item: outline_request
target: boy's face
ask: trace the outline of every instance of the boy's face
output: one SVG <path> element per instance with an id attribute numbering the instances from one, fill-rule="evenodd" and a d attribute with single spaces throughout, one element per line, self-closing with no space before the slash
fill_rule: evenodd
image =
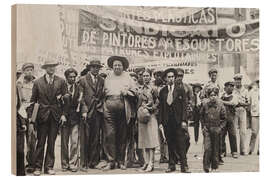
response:
<path id="1" fill-rule="evenodd" d="M 217 97 L 217 94 L 215 92 L 211 92 L 211 94 L 209 96 L 210 101 L 212 102 L 216 101 Z"/>

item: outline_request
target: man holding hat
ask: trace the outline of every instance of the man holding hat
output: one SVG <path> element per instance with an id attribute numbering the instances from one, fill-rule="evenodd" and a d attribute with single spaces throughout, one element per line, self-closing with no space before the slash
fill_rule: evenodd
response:
<path id="1" fill-rule="evenodd" d="M 17 81 L 17 87 L 18 93 L 20 98 L 19 98 L 21 105 L 21 109 L 22 107 L 26 113 L 28 107 L 30 106 L 30 101 L 32 93 L 32 90 L 35 78 L 33 75 L 34 68 L 34 64 L 32 63 L 24 63 L 22 67 L 22 74 L 18 80 Z M 36 131 L 35 133 L 33 124 L 29 124 L 29 120 L 30 118 L 29 116 L 25 116 L 26 123 L 27 129 L 26 133 L 27 151 L 26 159 L 28 164 L 27 163 L 26 168 L 27 172 L 32 173 L 34 169 L 34 154 L 36 143 Z"/>
<path id="2" fill-rule="evenodd" d="M 166 139 L 168 144 L 169 158 L 169 165 L 166 171 L 168 173 L 177 170 L 175 166 L 179 159 L 181 163 L 181 172 L 185 173 L 189 172 L 187 163 L 186 152 L 186 147 L 185 132 L 187 127 L 186 108 L 187 103 L 186 100 L 186 94 L 184 88 L 176 84 L 175 83 L 175 79 L 177 75 L 177 71 L 172 68 L 168 68 L 170 69 L 165 70 L 163 75 L 163 79 L 167 82 L 167 85 L 163 87 L 160 91 L 159 95 L 160 109 L 160 117 L 159 119 L 161 122 L 160 128 L 164 128 Z"/>
<path id="3" fill-rule="evenodd" d="M 83 120 L 81 122 L 80 131 L 81 129 L 80 142 L 81 146 L 80 148 L 81 160 L 80 165 L 82 171 L 86 171 L 89 168 L 95 168 L 96 165 L 98 165 L 100 158 L 101 145 L 100 144 L 100 134 L 101 124 L 103 116 L 103 100 L 104 92 L 103 94 L 104 83 L 104 79 L 99 76 L 99 72 L 102 67 L 100 60 L 93 60 L 87 65 L 88 73 L 79 80 L 79 85 L 83 94 L 81 111 Z"/>
<path id="4" fill-rule="evenodd" d="M 229 81 L 224 84 L 224 89 L 225 91 L 221 97 L 221 99 L 225 107 L 226 111 L 227 119 L 226 124 L 223 130 L 222 129 L 221 144 L 221 153 L 225 153 L 226 155 L 226 146 L 225 139 L 228 131 L 229 136 L 229 140 L 230 144 L 231 152 L 233 158 L 237 158 L 237 143 L 236 130 L 237 130 L 235 122 L 235 107 L 238 103 L 238 101 L 237 97 L 233 92 L 234 86 L 234 82 L 230 81 Z"/>
<path id="5" fill-rule="evenodd" d="M 234 77 L 234 81 L 235 85 L 234 89 L 234 93 L 237 97 L 238 99 L 238 103 L 236 106 L 235 111 L 236 109 L 235 116 L 235 121 L 236 125 L 239 125 L 240 141 L 240 155 L 247 155 L 246 133 L 247 127 L 247 113 L 246 109 L 250 104 L 249 98 L 248 91 L 242 84 L 242 80 L 243 76 L 240 74 L 236 74 Z"/>
<path id="6" fill-rule="evenodd" d="M 115 168 L 116 162 L 120 169 L 125 170 L 126 168 L 125 163 L 125 159 L 127 135 L 127 127 L 131 120 L 131 118 L 135 117 L 136 88 L 135 82 L 134 81 L 127 72 L 123 72 L 129 67 L 129 62 L 125 57 L 119 56 L 110 56 L 107 61 L 108 67 L 112 68 L 113 72 L 106 78 L 104 87 L 105 91 L 104 112 L 104 145 L 105 153 L 108 159 L 107 165 L 103 170 L 109 170 Z"/>
<path id="7" fill-rule="evenodd" d="M 53 176 L 55 173 L 53 169 L 55 160 L 55 142 L 57 135 L 58 129 L 60 124 L 63 124 L 66 120 L 65 113 L 61 107 L 60 102 L 61 98 L 66 94 L 66 87 L 65 80 L 55 75 L 56 67 L 59 64 L 51 60 L 47 60 L 42 67 L 46 72 L 45 74 L 34 82 L 31 99 L 31 104 L 29 112 L 31 117 L 35 106 L 38 102 L 39 106 L 36 119 L 31 119 L 30 124 L 35 124 L 37 131 L 37 144 L 35 154 L 35 168 L 34 175 L 40 175 L 43 165 L 44 153 L 46 141 L 47 141 L 47 146 L 45 158 L 44 168 L 44 172 Z"/>

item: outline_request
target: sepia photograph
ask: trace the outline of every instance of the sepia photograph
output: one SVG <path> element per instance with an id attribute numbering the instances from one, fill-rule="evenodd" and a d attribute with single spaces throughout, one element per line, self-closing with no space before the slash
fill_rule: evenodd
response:
<path id="1" fill-rule="evenodd" d="M 19 176 L 114 174 L 188 173 L 259 172 L 260 147 L 259 143 L 260 113 L 260 60 L 259 23 L 260 12 L 258 8 L 182 7 L 177 6 L 67 5 L 16 4 L 11 7 L 12 61 L 12 163 L 12 174 Z"/>

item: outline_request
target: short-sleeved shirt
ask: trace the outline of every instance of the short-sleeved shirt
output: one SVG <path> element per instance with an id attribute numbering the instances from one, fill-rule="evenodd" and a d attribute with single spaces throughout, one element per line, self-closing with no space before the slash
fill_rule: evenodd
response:
<path id="1" fill-rule="evenodd" d="M 250 103 L 249 100 L 248 90 L 244 87 L 242 85 L 242 87 L 238 89 L 238 88 L 235 87 L 233 93 L 237 96 L 238 100 L 238 103 L 248 103 L 248 104 Z"/>
<path id="2" fill-rule="evenodd" d="M 113 73 L 109 74 L 107 78 L 106 77 L 104 87 L 105 91 L 105 95 L 107 96 L 114 95 L 121 95 L 121 91 L 125 90 L 129 90 L 137 88 L 136 87 L 134 80 L 132 79 L 128 73 L 124 72 L 122 74 L 118 76 Z"/>

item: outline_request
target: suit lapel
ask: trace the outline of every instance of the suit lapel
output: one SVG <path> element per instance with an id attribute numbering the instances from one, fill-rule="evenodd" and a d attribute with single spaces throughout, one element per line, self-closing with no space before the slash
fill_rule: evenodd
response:
<path id="1" fill-rule="evenodd" d="M 173 92 L 173 103 L 176 98 L 177 98 L 178 94 L 177 91 L 178 93 L 177 89 L 177 86 L 175 84 Z"/>
<path id="2" fill-rule="evenodd" d="M 45 94 L 48 100 L 49 102 L 50 100 L 50 87 L 48 82 L 46 78 L 46 75 L 44 75 L 44 86 Z"/>
<path id="3" fill-rule="evenodd" d="M 91 76 L 90 74 L 87 74 L 86 77 L 87 82 L 89 86 L 94 90 L 92 91 L 96 91 L 96 89 Z"/>

